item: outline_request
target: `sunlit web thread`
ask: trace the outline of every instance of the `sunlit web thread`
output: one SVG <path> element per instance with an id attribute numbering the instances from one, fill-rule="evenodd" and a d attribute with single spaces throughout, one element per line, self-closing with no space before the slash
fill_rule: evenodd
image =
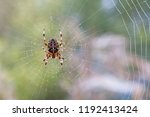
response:
<path id="1" fill-rule="evenodd" d="M 136 6 L 133 1 L 133 0 L 130 1 L 133 3 L 133 4 L 141 20 L 144 31 L 145 37 L 146 37 L 145 48 L 145 57 L 147 61 L 147 52 L 146 54 L 147 50 L 147 35 L 146 31 L 145 24 L 142 17 L 139 12 Z M 145 80 L 144 79 L 144 72 L 143 75 L 144 86 L 147 88 L 145 84 L 146 84 Z M 143 93 L 144 95 L 144 92 Z"/>
<path id="2" fill-rule="evenodd" d="M 145 27 L 145 24 L 143 18 L 141 16 L 137 8 L 136 8 L 136 12 L 137 12 L 141 20 L 142 23 L 142 26 L 144 30 L 144 34 L 145 34 L 146 42 L 145 43 L 146 46 L 145 46 L 145 56 L 146 56 L 146 60 L 147 60 L 147 41 L 148 39 L 147 39 L 146 27 Z M 139 2 L 138 2 L 139 7 L 139 5 L 142 11 L 142 12 L 148 18 L 148 17 Z M 148 89 L 146 85 L 146 82 L 144 83 L 144 86 L 145 86 L 146 90 Z M 143 75 L 142 76 L 144 76 L 144 71 L 142 70 L 142 73 Z M 141 39 L 141 45 L 142 45 L 142 39 Z M 142 56 L 142 52 L 141 52 L 141 56 Z M 142 50 L 142 47 L 141 47 L 141 50 Z M 138 30 L 140 29 L 137 28 Z M 141 67 L 143 67 L 143 65 Z M 134 5 L 135 6 L 135 5 Z M 149 21 L 148 21 L 149 22 Z M 137 24 L 136 25 L 137 25 Z M 143 62 L 143 61 L 142 61 Z M 144 80 L 144 79 L 143 79 Z M 149 84 L 148 85 L 149 85 Z M 149 87 L 149 86 L 148 87 Z"/>
<path id="3" fill-rule="evenodd" d="M 133 23 L 134 23 L 134 22 L 130 16 L 129 17 Z M 120 14 L 122 14 L 118 8 L 116 9 L 118 10 Z M 125 24 L 125 22 L 123 18 L 124 17 L 122 17 L 124 24 Z M 125 26 L 126 30 L 127 28 L 126 24 Z M 124 6 L 123 8 L 125 8 Z M 129 5 L 129 4 L 128 3 L 128 5 Z M 131 7 L 130 6 L 130 8 L 131 8 Z M 135 27 L 135 24 L 134 25 Z M 128 33 L 129 35 L 129 32 Z"/>
<path id="4" fill-rule="evenodd" d="M 121 16 L 123 23 L 128 34 L 129 38 L 130 48 L 130 52 L 131 50 L 131 37 L 128 29 L 122 14 L 120 10 L 118 8 L 114 2 L 113 0 L 113 3 L 115 7 Z M 128 16 L 131 20 L 134 25 L 134 23 L 132 19 L 127 11 L 124 6 L 121 2 L 120 0 L 119 1 L 120 3 L 123 8 L 127 14 Z M 130 75 L 131 78 L 131 74 L 128 68 L 129 75 L 128 76 Z M 128 64 L 127 66 L 129 66 Z M 126 58 L 127 58 L 127 57 L 126 56 Z M 133 67 L 132 68 L 133 70 Z M 130 92 L 131 92 L 131 91 L 130 90 Z"/>

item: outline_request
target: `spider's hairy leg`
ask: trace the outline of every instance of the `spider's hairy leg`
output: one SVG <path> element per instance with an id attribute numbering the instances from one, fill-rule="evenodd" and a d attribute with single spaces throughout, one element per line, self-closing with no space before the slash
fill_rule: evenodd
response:
<path id="1" fill-rule="evenodd" d="M 47 53 L 45 57 L 43 60 L 45 63 L 46 66 L 48 62 Z"/>
<path id="2" fill-rule="evenodd" d="M 45 52 L 46 56 L 43 60 L 44 61 L 46 61 L 45 64 L 47 63 L 47 53 L 44 47 L 42 47 L 43 51 Z"/>
<path id="3" fill-rule="evenodd" d="M 59 42 L 60 50 L 63 51 L 63 49 L 66 49 L 63 47 L 65 44 L 62 39 L 63 39 L 62 36 L 62 32 L 60 30 L 60 41 L 57 42 Z"/>
<path id="4" fill-rule="evenodd" d="M 46 43 L 46 38 L 45 29 L 43 29 L 43 37 L 44 45 L 47 46 L 48 46 L 47 41 Z"/>
<path id="5" fill-rule="evenodd" d="M 58 51 L 57 56 L 60 61 L 60 64 L 63 65 L 64 58 L 62 56 Z"/>
<path id="6" fill-rule="evenodd" d="M 64 59 L 65 58 L 61 58 L 60 60 L 60 64 L 63 65 Z"/>
<path id="7" fill-rule="evenodd" d="M 43 51 L 45 52 L 46 56 L 43 60 L 45 63 L 46 66 L 48 62 L 47 52 L 45 48 L 45 46 L 49 46 L 48 45 L 46 41 L 45 33 L 45 29 L 43 29 L 43 36 L 44 46 L 42 46 Z"/>
<path id="8" fill-rule="evenodd" d="M 47 57 L 46 57 L 42 60 L 46 63 L 44 64 L 47 65 L 48 61 Z"/>
<path id="9" fill-rule="evenodd" d="M 60 30 L 60 40 L 62 43 L 62 32 Z"/>
<path id="10" fill-rule="evenodd" d="M 43 51 L 46 53 L 47 53 L 45 48 L 42 46 Z"/>
<path id="11" fill-rule="evenodd" d="M 43 61 L 45 62 L 45 66 L 46 64 L 47 66 L 48 60 L 51 56 L 51 53 L 46 53 L 46 56 Z"/>

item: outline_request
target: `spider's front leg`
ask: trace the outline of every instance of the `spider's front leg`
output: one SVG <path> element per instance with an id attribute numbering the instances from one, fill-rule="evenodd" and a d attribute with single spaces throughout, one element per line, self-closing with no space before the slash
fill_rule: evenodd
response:
<path id="1" fill-rule="evenodd" d="M 44 44 L 47 48 L 48 44 L 46 41 L 46 36 L 45 38 L 46 33 L 45 35 L 45 29 L 43 29 L 43 38 Z"/>
<path id="2" fill-rule="evenodd" d="M 59 42 L 60 50 L 61 51 L 63 51 L 64 48 L 65 50 L 64 46 L 65 44 L 62 39 L 62 32 L 60 30 L 60 41 L 57 42 Z"/>
<path id="3" fill-rule="evenodd" d="M 46 41 L 45 33 L 45 29 L 43 29 L 43 35 L 42 33 L 43 36 L 44 46 L 42 46 L 43 51 L 44 51 L 46 56 L 45 57 L 43 60 L 45 63 L 46 66 L 48 62 L 48 54 L 45 48 L 45 45 L 47 48 L 48 45 Z"/>

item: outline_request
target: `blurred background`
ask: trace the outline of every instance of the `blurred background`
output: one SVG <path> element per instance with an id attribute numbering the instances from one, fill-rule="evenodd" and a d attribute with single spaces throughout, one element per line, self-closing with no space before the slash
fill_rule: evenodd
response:
<path id="1" fill-rule="evenodd" d="M 6 0 L 0 0 L 0 99 L 66 99 L 92 99 L 90 100 L 99 99 L 124 99 L 150 99 L 150 38 L 150 0 L 90 0 L 12 0 L 14 1 Z M 46 31 L 46 39 L 48 40 L 52 38 L 59 40 L 59 30 L 61 30 L 63 34 L 63 41 L 65 44 L 65 49 L 62 54 L 65 59 L 62 68 L 58 59 L 50 59 L 47 66 L 44 65 L 43 61 L 45 54 L 42 49 L 43 43 L 42 32 L 44 27 Z"/>

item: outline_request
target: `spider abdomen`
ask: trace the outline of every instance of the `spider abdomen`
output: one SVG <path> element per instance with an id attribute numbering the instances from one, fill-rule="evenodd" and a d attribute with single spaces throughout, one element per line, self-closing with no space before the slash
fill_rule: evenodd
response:
<path id="1" fill-rule="evenodd" d="M 50 48 L 47 50 L 51 53 L 53 53 L 53 54 L 58 52 L 58 49 L 56 48 Z"/>
<path id="2" fill-rule="evenodd" d="M 56 40 L 52 39 L 51 39 L 48 44 L 48 52 L 52 53 L 53 57 L 52 55 L 52 58 L 55 58 L 55 53 L 57 53 L 59 49 L 58 42 Z"/>

